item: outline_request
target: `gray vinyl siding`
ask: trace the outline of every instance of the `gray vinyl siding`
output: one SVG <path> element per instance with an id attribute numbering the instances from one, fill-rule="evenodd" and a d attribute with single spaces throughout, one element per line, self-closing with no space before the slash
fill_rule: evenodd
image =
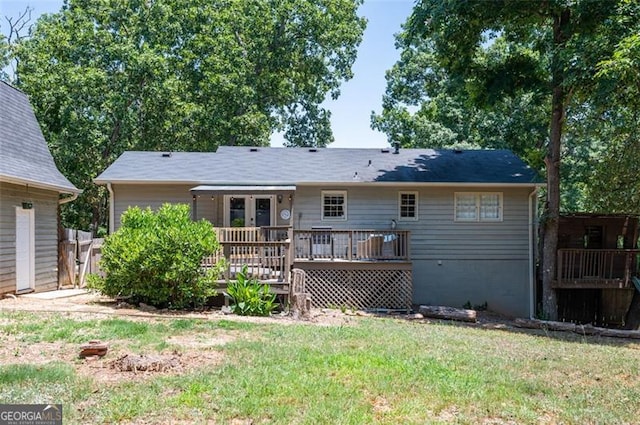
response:
<path id="1" fill-rule="evenodd" d="M 0 182 L 0 294 L 15 292 L 16 285 L 15 266 L 16 219 L 15 208 L 25 201 L 32 202 L 35 216 L 35 290 L 39 292 L 57 289 L 58 245 L 58 227 L 57 220 L 58 192 L 29 188 L 22 186 Z"/>
<path id="2" fill-rule="evenodd" d="M 114 208 L 115 230 L 119 229 L 121 216 L 129 207 L 137 206 L 141 208 L 145 208 L 149 207 L 155 211 L 165 203 L 184 203 L 191 206 L 192 200 L 190 189 L 194 187 L 193 183 L 189 185 L 169 184 L 162 185 L 152 184 L 113 184 L 112 188 L 114 192 L 115 200 Z"/>
<path id="3" fill-rule="evenodd" d="M 115 230 L 119 229 L 121 216 L 130 206 L 137 206 L 141 208 L 149 207 L 155 211 L 164 203 L 185 203 L 192 207 L 192 196 L 190 191 L 197 183 L 187 185 L 153 184 L 112 184 L 115 197 Z M 196 205 L 196 218 L 209 220 L 215 227 L 224 227 L 224 195 L 198 195 Z M 275 207 L 274 211 L 275 217 L 274 221 L 276 225 L 289 225 L 292 220 L 284 220 L 280 218 L 280 212 L 286 208 L 291 210 L 293 199 L 289 201 L 289 193 L 284 193 L 281 204 L 277 202 L 277 196 L 274 196 Z"/>
<path id="4" fill-rule="evenodd" d="M 315 226 L 329 226 L 335 229 L 390 229 L 392 219 L 397 220 L 397 229 L 411 231 L 410 253 L 413 264 L 414 303 L 419 304 L 440 304 L 460 307 L 468 301 L 474 306 L 486 302 L 491 310 L 514 316 L 528 316 L 530 299 L 529 276 L 529 198 L 532 188 L 519 188 L 419 187 L 415 186 L 399 187 L 380 187 L 366 186 L 342 188 L 338 187 L 297 186 L 294 217 L 297 229 L 309 229 Z M 455 222 L 454 217 L 454 196 L 455 192 L 499 192 L 503 194 L 503 220 L 499 222 Z M 321 194 L 322 190 L 347 190 L 347 220 L 321 220 Z M 418 192 L 418 220 L 400 220 L 398 216 L 399 191 Z"/>
<path id="5" fill-rule="evenodd" d="M 296 193 L 295 212 L 297 223 L 296 228 L 307 229 L 316 226 L 327 226 L 337 229 L 390 229 L 392 219 L 397 220 L 397 230 L 411 230 L 411 253 L 413 259 L 470 259 L 481 260 L 528 259 L 528 198 L 531 188 L 503 189 L 486 188 L 474 190 L 471 192 L 503 192 L 503 220 L 499 222 L 455 222 L 454 217 L 454 192 L 470 192 L 469 188 L 428 188 L 402 187 L 394 188 L 365 186 L 347 188 L 347 220 L 321 220 L 321 191 L 326 190 L 344 190 L 334 187 L 321 187 L 299 186 Z M 398 195 L 400 191 L 418 191 L 418 220 L 398 220 Z"/>

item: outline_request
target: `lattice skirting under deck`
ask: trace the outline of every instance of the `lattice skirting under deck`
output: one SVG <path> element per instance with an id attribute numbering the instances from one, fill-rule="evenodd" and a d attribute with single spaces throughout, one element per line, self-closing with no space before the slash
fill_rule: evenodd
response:
<path id="1" fill-rule="evenodd" d="M 410 267 L 397 268 L 392 265 L 385 268 L 378 265 L 369 267 L 365 264 L 358 267 L 345 268 L 320 266 L 316 268 L 313 264 L 306 263 L 303 268 L 306 273 L 306 289 L 311 295 L 313 307 L 320 308 L 337 308 L 344 307 L 358 309 L 410 309 L 412 305 L 412 273 Z"/>

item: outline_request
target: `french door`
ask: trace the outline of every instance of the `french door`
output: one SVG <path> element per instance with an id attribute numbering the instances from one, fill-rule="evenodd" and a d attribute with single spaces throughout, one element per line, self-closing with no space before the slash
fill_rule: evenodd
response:
<path id="1" fill-rule="evenodd" d="M 261 195 L 257 196 L 251 195 L 227 195 L 225 198 L 225 226 L 230 227 L 255 227 L 270 226 L 274 224 L 274 197 L 271 195 Z"/>

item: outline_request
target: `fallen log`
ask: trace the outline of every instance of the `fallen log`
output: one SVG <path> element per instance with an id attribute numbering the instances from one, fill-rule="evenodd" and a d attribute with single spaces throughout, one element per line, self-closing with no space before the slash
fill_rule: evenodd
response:
<path id="1" fill-rule="evenodd" d="M 476 322 L 477 320 L 475 310 L 461 309 L 445 306 L 429 306 L 421 305 L 419 308 L 419 313 L 426 317 L 441 319 L 462 321 L 469 322 Z"/>
<path id="2" fill-rule="evenodd" d="M 563 331 L 572 332 L 576 331 L 576 324 L 568 322 L 546 321 L 535 319 L 528 319 L 516 318 L 514 322 L 517 327 L 533 329 L 542 329 L 554 331 Z"/>
<path id="3" fill-rule="evenodd" d="M 517 318 L 514 322 L 515 326 L 522 328 L 537 329 L 542 329 L 554 331 L 572 332 L 583 335 L 610 337 L 640 339 L 640 331 L 634 330 L 622 330 L 596 327 L 589 324 L 585 325 L 578 325 L 567 322 L 563 322 L 547 321 L 535 319 L 525 319 Z"/>
<path id="4" fill-rule="evenodd" d="M 590 335 L 594 335 L 607 337 L 628 338 L 636 339 L 640 339 L 640 331 L 634 330 L 624 330 L 614 329 L 595 327 L 591 325 L 582 326 L 584 334 Z"/>

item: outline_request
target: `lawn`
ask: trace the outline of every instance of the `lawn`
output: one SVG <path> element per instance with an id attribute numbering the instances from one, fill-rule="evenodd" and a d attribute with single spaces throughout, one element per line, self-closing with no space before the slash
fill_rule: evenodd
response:
<path id="1" fill-rule="evenodd" d="M 604 424 L 637 423 L 640 413 L 640 345 L 634 342 L 509 328 L 488 328 L 450 323 L 411 321 L 389 318 L 351 317 L 341 325 L 322 326 L 307 324 L 257 323 L 223 320 L 160 318 L 119 318 L 61 313 L 0 312 L 0 401 L 4 403 L 63 403 L 65 424 L 105 423 L 326 424 L 426 424 L 434 423 L 489 424 Z M 127 353 L 178 356 L 183 367 L 163 372 L 120 372 L 109 367 L 117 357 Z M 78 359 L 79 345 L 92 338 L 110 342 L 110 351 L 103 360 Z"/>

